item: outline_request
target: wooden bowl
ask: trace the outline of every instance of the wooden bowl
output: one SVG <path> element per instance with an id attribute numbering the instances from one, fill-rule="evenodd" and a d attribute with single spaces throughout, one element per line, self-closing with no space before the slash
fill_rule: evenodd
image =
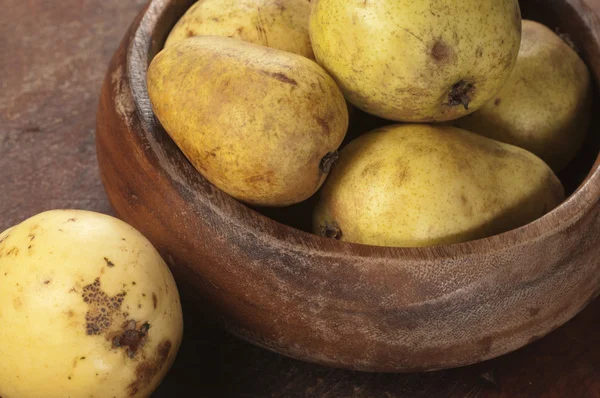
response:
<path id="1" fill-rule="evenodd" d="M 152 0 L 133 23 L 112 60 L 103 87 L 97 121 L 97 154 L 104 186 L 117 215 L 144 233 L 157 247 L 171 267 L 183 294 L 200 300 L 207 305 L 197 310 L 213 309 L 224 327 L 230 332 L 257 345 L 298 359 L 349 369 L 392 372 L 421 371 L 467 365 L 512 351 L 541 337 L 568 321 L 600 292 L 600 159 L 598 155 L 598 119 L 594 123 L 585 148 L 561 179 L 573 193 L 559 208 L 526 226 L 493 237 L 455 245 L 426 248 L 385 248 L 346 243 L 316 236 L 301 230 L 311 203 L 264 212 L 297 225 L 298 229 L 277 222 L 233 199 L 206 181 L 190 164 L 154 118 L 145 85 L 147 65 L 160 49 L 169 30 L 194 0 Z M 522 0 L 523 17 L 540 21 L 569 35 L 593 72 L 596 81 L 600 81 L 600 25 L 591 11 L 579 0 Z"/>

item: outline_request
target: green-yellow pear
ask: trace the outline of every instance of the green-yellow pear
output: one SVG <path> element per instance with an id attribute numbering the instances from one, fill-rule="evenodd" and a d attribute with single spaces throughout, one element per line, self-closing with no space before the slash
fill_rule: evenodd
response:
<path id="1" fill-rule="evenodd" d="M 312 7 L 309 29 L 316 60 L 336 79 L 348 101 L 365 111 L 387 119 L 399 121 L 426 122 L 452 120 L 465 115 L 481 107 L 500 90 L 508 78 L 517 57 L 521 33 L 521 15 L 517 0 L 317 0 Z"/>
<path id="2" fill-rule="evenodd" d="M 162 50 L 152 61 L 147 76 L 149 97 L 155 114 L 167 132 L 199 172 L 212 183 L 233 197 L 250 204 L 266 206 L 282 206 L 300 202 L 314 194 L 324 181 L 348 128 L 348 110 L 343 95 L 333 79 L 317 63 L 299 55 L 221 36 L 199 36 L 184 40 Z"/>
<path id="3" fill-rule="evenodd" d="M 308 31 L 308 25 L 310 10 L 310 1 L 304 0 L 200 0 L 193 5 L 176 24 L 166 40 L 165 48 L 189 37 L 203 35 L 216 35 L 230 37 L 302 55 L 309 58 L 314 59 Z"/>
<path id="4" fill-rule="evenodd" d="M 558 205 L 564 198 L 563 187 L 550 168 L 540 159 L 526 150 L 490 139 L 455 127 L 420 124 L 408 124 L 384 127 L 359 137 L 342 149 L 338 160 L 322 189 L 313 217 L 314 233 L 350 242 L 382 246 L 416 247 L 456 243 L 491 236 L 526 224 L 540 217 Z"/>
<path id="5" fill-rule="evenodd" d="M 494 139 L 522 147 L 536 154 L 549 164 L 555 172 L 561 171 L 574 157 L 582 143 L 590 123 L 592 99 L 592 88 L 590 74 L 585 64 L 575 51 L 550 29 L 543 25 L 533 21 L 524 20 L 521 46 L 515 67 L 507 83 L 496 97 L 475 113 L 456 121 L 458 126 Z"/>

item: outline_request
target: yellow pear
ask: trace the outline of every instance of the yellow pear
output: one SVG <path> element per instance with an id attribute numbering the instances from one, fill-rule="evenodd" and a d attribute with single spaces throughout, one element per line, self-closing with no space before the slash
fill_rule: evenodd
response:
<path id="1" fill-rule="evenodd" d="M 268 206 L 283 206 L 306 200 L 321 186 L 327 175 L 348 127 L 348 111 L 344 97 L 332 78 L 316 63 L 299 55 L 221 36 L 199 36 L 182 41 L 161 51 L 152 61 L 147 75 L 148 91 L 154 112 L 167 132 L 199 172 L 212 183 L 235 198 L 250 204 Z"/>
<path id="2" fill-rule="evenodd" d="M 167 265 L 153 246 L 141 233 L 122 221 L 106 215 L 80 210 L 51 210 L 31 217 L 0 234 L 0 396 L 7 398 L 57 398 L 76 397 L 149 398 L 168 372 L 177 355 L 183 335 L 183 317 L 177 286 Z"/>
<path id="3" fill-rule="evenodd" d="M 195 3 L 176 24 L 166 40 L 165 48 L 189 37 L 203 35 L 216 35 L 230 37 L 298 54 L 309 58 L 314 59 L 308 31 L 308 24 L 310 12 L 310 1 L 304 0 L 202 0 Z"/>
<path id="4" fill-rule="evenodd" d="M 563 187 L 550 168 L 539 158 L 525 150 L 450 126 L 435 126 L 423 124 L 408 124 L 384 127 L 361 136 L 342 149 L 338 160 L 322 189 L 313 217 L 313 228 L 316 233 L 350 242 L 382 246 L 416 247 L 456 243 L 491 236 L 526 224 L 540 217 L 558 205 L 564 198 Z"/>
<path id="5" fill-rule="evenodd" d="M 499 94 L 479 111 L 456 121 L 458 126 L 494 139 L 522 147 L 536 154 L 548 163 L 555 172 L 561 171 L 574 157 L 582 143 L 590 123 L 592 99 L 592 88 L 590 74 L 585 64 L 575 51 L 549 28 L 537 22 L 524 20 L 521 46 L 515 67 L 508 81 Z"/>
<path id="6" fill-rule="evenodd" d="M 500 90 L 508 78 L 517 57 L 521 33 L 521 16 L 518 0 L 319 0 L 313 3 L 309 29 L 316 59 L 336 80 L 349 101 L 360 109 L 384 118 L 399 121 L 427 122 L 452 120 L 465 115 L 481 107 Z"/>

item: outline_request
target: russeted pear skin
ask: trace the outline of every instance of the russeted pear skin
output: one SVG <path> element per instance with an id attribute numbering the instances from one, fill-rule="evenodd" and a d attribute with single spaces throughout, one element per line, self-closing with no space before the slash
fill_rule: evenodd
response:
<path id="1" fill-rule="evenodd" d="M 214 35 L 230 37 L 298 54 L 314 60 L 308 29 L 308 24 L 310 12 L 310 1 L 304 0 L 200 0 L 190 7 L 171 30 L 165 44 L 168 47 L 180 41 L 194 36 L 207 35 Z"/>
<path id="2" fill-rule="evenodd" d="M 560 172 L 572 161 L 583 142 L 590 125 L 593 93 L 590 74 L 586 65 L 574 49 L 548 27 L 534 21 L 524 20 L 521 46 L 515 67 L 508 81 L 499 94 L 481 109 L 474 113 L 456 121 L 457 126 L 497 140 L 524 148 L 534 153 L 548 163 L 555 172 Z"/>
<path id="3" fill-rule="evenodd" d="M 313 3 L 310 20 L 309 31 L 316 59 L 337 81 L 348 100 L 354 105 L 367 112 L 390 120 L 410 122 L 428 122 L 453 120 L 472 112 L 482 106 L 498 93 L 508 78 L 517 57 L 521 34 L 521 14 L 517 0 L 318 0 Z"/>
<path id="4" fill-rule="evenodd" d="M 332 78 L 316 63 L 299 55 L 221 36 L 200 36 L 189 38 L 162 50 L 152 61 L 147 75 L 148 91 L 154 113 L 166 131 L 197 170 L 210 182 L 233 197 L 248 204 L 267 206 L 284 206 L 302 201 L 313 195 L 324 181 L 348 127 L 348 111 L 343 95 Z"/>
<path id="5" fill-rule="evenodd" d="M 526 224 L 542 216 L 557 206 L 564 198 L 563 187 L 550 168 L 540 159 L 523 149 L 496 141 L 450 126 L 435 126 L 423 124 L 391 125 L 358 137 L 341 150 L 339 159 L 322 189 L 314 214 L 313 223 L 315 233 L 344 241 L 380 246 L 417 247 L 458 243 L 495 235 Z"/>

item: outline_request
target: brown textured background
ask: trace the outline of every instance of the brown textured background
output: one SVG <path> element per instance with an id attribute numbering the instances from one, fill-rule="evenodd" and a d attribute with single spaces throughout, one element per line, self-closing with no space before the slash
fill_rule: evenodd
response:
<path id="1" fill-rule="evenodd" d="M 46 2 L 39 0 L 1 0 L 0 5 L 0 153 L 0 231 L 34 214 L 53 208 L 79 208 L 112 213 L 100 182 L 95 158 L 94 139 L 95 114 L 101 82 L 109 60 L 129 24 L 144 4 L 145 0 L 64 0 L 60 2 Z M 172 371 L 154 397 L 188 396 L 183 391 L 194 391 L 193 396 L 226 397 L 565 397 L 600 397 L 600 298 L 572 321 L 543 339 L 516 352 L 488 362 L 464 368 L 424 374 L 398 375 L 361 373 L 338 370 L 303 363 L 257 348 L 231 337 L 203 322 L 201 313 L 186 307 L 186 337 L 178 359 Z M 587 0 L 596 12 L 600 12 L 600 0 Z"/>

